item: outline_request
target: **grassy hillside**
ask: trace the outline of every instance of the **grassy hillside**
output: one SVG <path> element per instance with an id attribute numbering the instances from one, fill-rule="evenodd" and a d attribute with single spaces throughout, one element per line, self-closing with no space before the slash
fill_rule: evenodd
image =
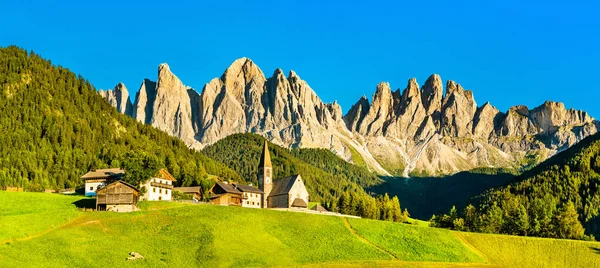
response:
<path id="1" fill-rule="evenodd" d="M 34 235 L 59 226 L 66 222 L 75 218 L 81 214 L 76 209 L 75 203 L 83 198 L 79 196 L 69 196 L 32 193 L 13 193 L 0 191 L 0 241 L 4 241 L 14 239 L 19 239 Z"/>
<path id="2" fill-rule="evenodd" d="M 63 222 L 47 225 L 47 230 L 39 229 L 27 234 L 27 239 L 4 239 L 0 245 L 0 264 L 9 267 L 65 267 L 146 267 L 249 267 L 293 266 L 322 267 L 378 267 L 525 267 L 558 267 L 561 262 L 583 267 L 597 267 L 600 263 L 598 256 L 599 243 L 462 233 L 439 229 L 388 222 L 344 218 L 267 210 L 160 202 L 141 203 L 142 211 L 131 213 L 91 212 L 77 212 L 68 202 L 77 198 L 41 193 L 0 193 L 0 211 L 12 206 L 14 211 L 28 211 L 32 215 L 45 213 L 34 205 L 13 200 L 44 200 L 45 206 L 64 207 L 64 211 L 71 211 L 75 217 L 65 218 Z M 132 250 L 145 256 L 144 260 L 128 261 L 124 260 Z M 22 224 L 26 221 L 2 215 L 0 223 Z"/>
<path id="3" fill-rule="evenodd" d="M 600 267 L 600 243 L 587 242 L 568 240 L 519 237 L 515 236 L 468 233 L 467 233 L 456 233 L 456 234 L 483 254 L 489 263 L 496 264 L 501 267 Z"/>
<path id="4" fill-rule="evenodd" d="M 230 169 L 198 152 L 189 149 L 180 141 L 152 127 L 137 122 L 131 118 L 120 114 L 96 93 L 95 89 L 88 81 L 65 68 L 57 66 L 35 54 L 15 47 L 0 48 L 0 127 L 0 185 L 20 186 L 32 191 L 39 191 L 45 189 L 58 189 L 82 185 L 79 177 L 92 168 L 99 168 L 123 165 L 124 153 L 131 152 L 146 156 L 155 157 L 163 166 L 167 166 L 180 183 L 187 184 L 196 183 L 208 174 L 215 174 L 226 178 L 239 179 L 238 175 Z"/>

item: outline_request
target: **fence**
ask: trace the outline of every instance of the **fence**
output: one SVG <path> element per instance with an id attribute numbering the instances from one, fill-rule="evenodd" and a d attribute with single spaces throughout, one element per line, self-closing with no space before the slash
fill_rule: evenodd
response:
<path id="1" fill-rule="evenodd" d="M 0 187 L 0 191 L 1 190 L 9 192 L 23 192 L 23 188 L 21 187 L 14 187 L 2 186 L 4 187 Z"/>

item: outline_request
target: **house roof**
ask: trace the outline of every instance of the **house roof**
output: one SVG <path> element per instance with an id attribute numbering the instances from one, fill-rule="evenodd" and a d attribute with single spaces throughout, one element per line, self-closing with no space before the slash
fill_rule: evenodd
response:
<path id="1" fill-rule="evenodd" d="M 178 191 L 184 193 L 194 193 L 201 192 L 201 187 L 199 186 L 194 186 L 190 187 L 177 187 L 173 188 L 174 191 Z"/>
<path id="2" fill-rule="evenodd" d="M 310 209 L 313 210 L 320 212 L 328 212 L 328 210 L 327 210 L 322 206 L 320 204 L 316 204 L 313 208 Z"/>
<path id="3" fill-rule="evenodd" d="M 268 148 L 268 142 L 265 138 L 264 143 L 263 150 L 260 158 L 259 167 L 272 167 L 270 155 Z"/>
<path id="4" fill-rule="evenodd" d="M 289 193 L 289 192 L 294 184 L 299 177 L 300 179 L 300 175 L 294 175 L 292 176 L 278 179 L 273 182 L 273 188 L 270 194 L 270 196 L 285 194 Z"/>
<path id="5" fill-rule="evenodd" d="M 308 205 L 303 199 L 299 198 L 295 198 L 291 205 L 293 207 L 298 207 L 307 208 L 308 206 Z"/>
<path id="6" fill-rule="evenodd" d="M 215 184 L 215 188 L 217 186 L 223 189 L 225 192 L 230 193 L 238 194 L 242 194 L 236 187 L 231 184 L 222 182 L 218 182 Z"/>
<path id="7" fill-rule="evenodd" d="M 89 172 L 83 175 L 81 178 L 85 180 L 92 179 L 112 179 L 121 178 L 125 175 L 125 171 L 119 168 L 110 168 L 108 169 L 99 169 L 92 171 Z"/>
<path id="8" fill-rule="evenodd" d="M 154 177 L 157 178 L 161 178 L 163 179 L 172 181 L 176 181 L 176 180 L 166 169 L 162 168 L 158 170 Z"/>
<path id="9" fill-rule="evenodd" d="M 136 187 L 122 180 L 118 180 L 108 184 L 101 188 L 97 190 L 97 193 L 99 193 L 103 191 L 109 187 L 110 186 L 114 184 L 115 184 L 119 183 L 127 186 L 135 190 L 135 191 L 139 191 L 140 190 Z"/>
<path id="10" fill-rule="evenodd" d="M 258 188 L 253 186 L 238 184 L 233 184 L 239 191 L 244 192 L 257 193 L 264 194 L 264 192 Z"/>

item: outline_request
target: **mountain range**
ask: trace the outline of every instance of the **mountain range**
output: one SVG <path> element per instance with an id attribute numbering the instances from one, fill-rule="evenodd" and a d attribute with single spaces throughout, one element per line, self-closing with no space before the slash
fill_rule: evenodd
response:
<path id="1" fill-rule="evenodd" d="M 548 101 L 533 109 L 520 105 L 514 106 L 504 113 L 488 103 L 478 106 L 471 91 L 452 80 L 446 81 L 445 92 L 441 77 L 435 74 L 430 76 L 421 87 L 414 78 L 409 79 L 405 89 L 392 90 L 388 83 L 382 82 L 377 85 L 371 101 L 363 95 L 344 116 L 340 104 L 323 102 L 305 80 L 291 70 L 286 77 L 282 69 L 276 69 L 268 79 L 259 67 L 247 57 L 233 62 L 219 78 L 215 78 L 205 85 L 200 92 L 183 84 L 164 62 L 159 66 L 157 81 L 144 78 L 132 104 L 126 86 L 120 82 L 111 90 L 100 90 L 99 94 L 120 112 L 179 138 L 191 148 L 200 149 L 232 134 L 250 132 L 264 136 L 274 143 L 290 148 L 326 148 L 349 162 L 364 166 L 381 175 L 394 176 L 444 175 L 481 167 L 521 169 L 532 166 L 569 147 L 598 130 L 600 123 L 583 111 L 568 109 L 562 103 Z"/>

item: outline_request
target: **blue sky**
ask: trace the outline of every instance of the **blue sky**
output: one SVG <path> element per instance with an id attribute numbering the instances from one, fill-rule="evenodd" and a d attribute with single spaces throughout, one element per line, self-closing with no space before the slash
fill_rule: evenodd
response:
<path id="1" fill-rule="evenodd" d="M 525 3 L 518 1 L 409 1 L 366 1 L 359 3 L 340 1 L 200 1 L 181 2 L 177 1 L 72 1 L 0 1 L 0 46 L 15 45 L 31 50 L 86 77 L 98 88 L 112 88 L 117 82 L 124 82 L 134 96 L 143 78 L 156 79 L 158 65 L 165 61 L 184 83 L 199 90 L 214 77 L 219 77 L 235 58 L 250 57 L 269 77 L 278 66 L 286 72 L 293 68 L 327 102 L 337 100 L 346 112 L 363 94 L 371 97 L 378 82 L 389 81 L 393 89 L 404 88 L 409 77 L 416 77 L 421 86 L 430 73 L 439 73 L 444 80 L 451 79 L 474 91 L 476 101 L 480 105 L 488 101 L 504 112 L 512 105 L 523 104 L 533 108 L 547 100 L 563 101 L 567 106 L 588 111 L 592 116 L 600 117 L 599 52 L 600 33 L 599 4 L 593 2 L 573 1 L 564 2 L 540 1 Z"/>

